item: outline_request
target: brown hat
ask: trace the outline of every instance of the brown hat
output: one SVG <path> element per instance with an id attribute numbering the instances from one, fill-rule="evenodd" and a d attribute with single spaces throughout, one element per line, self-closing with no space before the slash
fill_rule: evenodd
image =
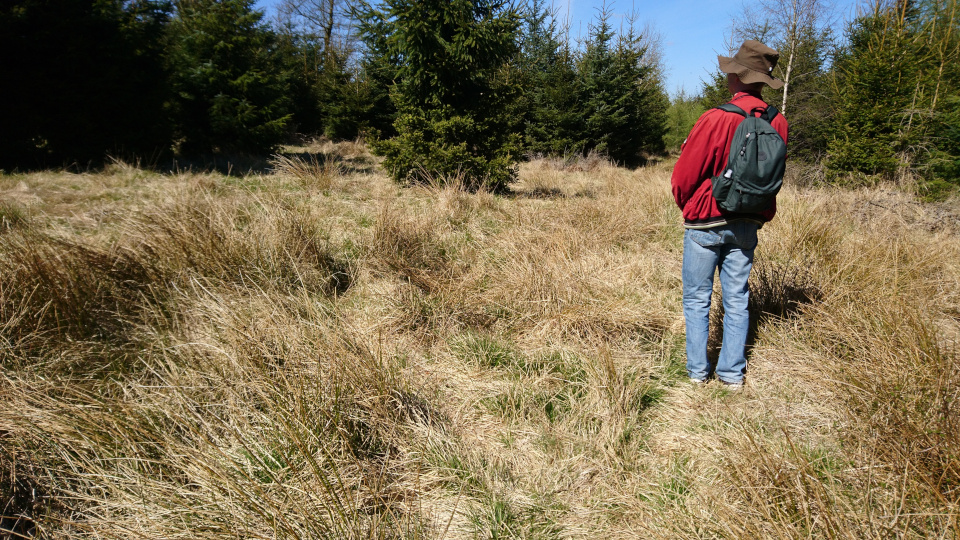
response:
<path id="1" fill-rule="evenodd" d="M 743 43 L 733 58 L 718 55 L 719 66 L 723 72 L 736 74 L 743 83 L 749 84 L 762 82 L 777 90 L 782 87 L 784 82 L 770 75 L 777 63 L 779 56 L 778 52 L 755 40 L 748 40 Z"/>

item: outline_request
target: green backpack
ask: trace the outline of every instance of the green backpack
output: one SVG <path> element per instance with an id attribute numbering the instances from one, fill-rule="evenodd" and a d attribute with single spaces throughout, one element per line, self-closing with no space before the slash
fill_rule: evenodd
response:
<path id="1" fill-rule="evenodd" d="M 713 193 L 721 210 L 740 213 L 757 213 L 768 209 L 782 186 L 786 156 L 786 144 L 781 136 L 770 124 L 779 112 L 775 107 L 769 106 L 765 109 L 755 109 L 749 114 L 735 105 L 728 103 L 717 108 L 745 117 L 736 128 L 731 144 L 727 166 L 722 174 L 711 178 Z M 762 112 L 760 116 L 754 116 L 753 112 Z"/>

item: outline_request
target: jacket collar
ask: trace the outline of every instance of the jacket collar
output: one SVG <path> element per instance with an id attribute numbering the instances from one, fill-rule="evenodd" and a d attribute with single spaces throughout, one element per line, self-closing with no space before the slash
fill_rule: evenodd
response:
<path id="1" fill-rule="evenodd" d="M 744 91 L 735 93 L 731 100 L 733 101 L 749 96 L 757 98 L 762 100 L 760 93 L 756 93 Z"/>

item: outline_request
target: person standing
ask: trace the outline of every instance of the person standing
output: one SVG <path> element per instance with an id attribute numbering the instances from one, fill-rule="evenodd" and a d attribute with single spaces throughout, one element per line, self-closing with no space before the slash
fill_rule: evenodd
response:
<path id="1" fill-rule="evenodd" d="M 697 121 L 683 144 L 671 178 L 672 193 L 683 215 L 685 228 L 682 266 L 683 306 L 686 328 L 687 373 L 692 383 L 704 383 L 712 373 L 731 390 L 740 390 L 746 371 L 745 345 L 749 326 L 748 302 L 749 298 L 748 278 L 752 267 L 759 228 L 774 217 L 776 210 L 775 196 L 765 209 L 752 212 L 733 212 L 721 209 L 713 194 L 713 178 L 726 172 L 732 139 L 744 116 L 716 108 L 706 111 Z M 784 82 L 770 76 L 779 58 L 778 52 L 757 41 L 745 41 L 733 57 L 718 56 L 720 69 L 727 74 L 728 89 L 733 96 L 729 102 L 749 114 L 758 116 L 769 107 L 760 96 L 764 84 L 778 90 Z M 724 313 L 721 352 L 713 371 L 707 357 L 709 317 L 714 276 L 719 268 Z M 789 123 L 778 113 L 769 123 L 786 144 Z"/>

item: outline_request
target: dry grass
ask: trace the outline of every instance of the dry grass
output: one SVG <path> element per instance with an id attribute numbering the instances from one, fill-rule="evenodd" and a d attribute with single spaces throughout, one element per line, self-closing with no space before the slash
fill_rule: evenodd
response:
<path id="1" fill-rule="evenodd" d="M 777 220 L 763 228 L 752 285 L 753 326 L 747 388 L 740 394 L 685 385 L 680 270 L 682 229 L 669 192 L 669 166 L 627 171 L 596 160 L 536 160 L 524 165 L 509 197 L 435 184 L 401 189 L 377 171 L 362 144 L 316 141 L 277 157 L 270 175 L 156 174 L 119 162 L 100 174 L 42 173 L 0 177 L 0 472 L 0 527 L 8 537 L 57 538 L 956 538 L 960 498 L 960 248 L 955 201 L 933 206 L 885 189 L 850 191 L 807 187 L 787 188 Z"/>
<path id="2" fill-rule="evenodd" d="M 271 163 L 275 174 L 290 176 L 296 179 L 304 186 L 321 190 L 329 190 L 334 185 L 334 180 L 342 174 L 342 167 L 334 158 L 318 158 L 315 153 L 304 156 L 294 156 L 279 155 L 275 156 Z"/>

